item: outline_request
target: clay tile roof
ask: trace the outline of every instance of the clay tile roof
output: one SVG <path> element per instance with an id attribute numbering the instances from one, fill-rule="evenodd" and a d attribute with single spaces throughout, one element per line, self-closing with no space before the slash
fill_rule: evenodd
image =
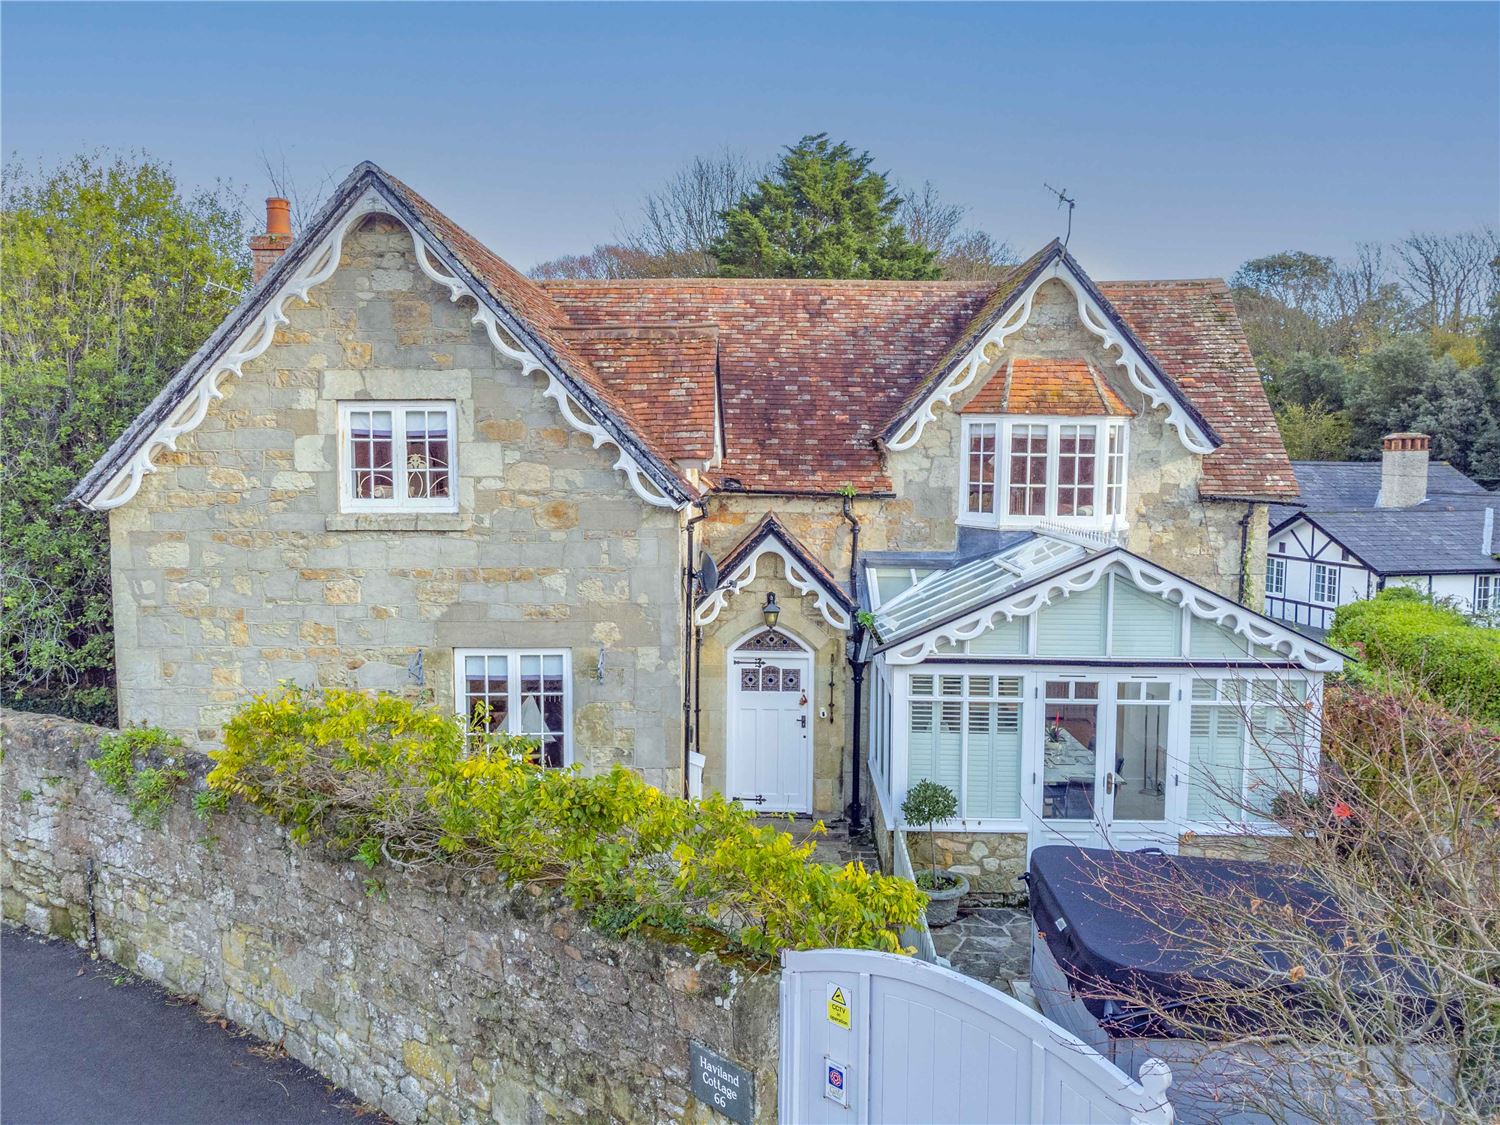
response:
<path id="1" fill-rule="evenodd" d="M 962 410 L 967 413 L 1049 415 L 1097 417 L 1104 416 L 1128 416 L 1134 413 L 1113 388 L 1106 383 L 1088 361 L 1083 359 L 1017 358 L 1009 363 L 1004 376 L 991 378 Z"/>
<path id="2" fill-rule="evenodd" d="M 994 285 L 938 282 L 673 279 L 608 281 L 547 281 L 541 285 L 576 325 L 711 323 L 719 329 L 719 372 L 725 451 L 715 478 L 720 487 L 776 492 L 834 492 L 848 483 L 862 492 L 888 491 L 891 485 L 875 441 L 885 420 L 984 303 Z"/>
<path id="3" fill-rule="evenodd" d="M 621 399 L 635 423 L 674 459 L 710 460 L 715 452 L 717 330 L 711 326 L 684 327 L 618 326 L 612 327 L 562 329 L 599 378 Z"/>
<path id="4" fill-rule="evenodd" d="M 571 336 L 568 316 L 542 287 L 512 267 L 408 186 L 383 171 L 381 176 L 390 188 L 400 194 L 421 220 L 449 249 L 478 281 L 484 284 L 501 303 L 516 313 L 566 372 L 585 386 L 598 405 L 611 412 L 615 420 L 626 425 L 656 462 L 691 493 L 693 489 L 673 465 L 671 452 L 638 424 L 627 400 L 608 379 L 601 377 Z"/>
<path id="5" fill-rule="evenodd" d="M 1208 496 L 1262 499 L 1293 499 L 1299 488 L 1226 283 L 1217 279 L 1177 281 L 1105 282 L 1099 288 L 1167 374 L 1175 380 L 1223 440 L 1221 447 L 1205 458 L 1201 494 Z"/>

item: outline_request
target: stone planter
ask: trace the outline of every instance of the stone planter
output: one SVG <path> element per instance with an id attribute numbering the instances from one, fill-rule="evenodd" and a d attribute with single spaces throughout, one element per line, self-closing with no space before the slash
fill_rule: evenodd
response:
<path id="1" fill-rule="evenodd" d="M 923 890 L 929 897 L 929 902 L 926 908 L 926 916 L 929 927 L 942 927 L 956 920 L 959 902 L 969 889 L 968 881 L 963 875 L 951 870 L 947 870 L 942 873 L 957 880 L 957 884 L 940 890 L 931 891 Z"/>

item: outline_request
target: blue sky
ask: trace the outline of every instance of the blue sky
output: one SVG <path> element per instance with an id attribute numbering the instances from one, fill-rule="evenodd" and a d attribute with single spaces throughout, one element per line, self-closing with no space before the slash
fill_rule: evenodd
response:
<path id="1" fill-rule="evenodd" d="M 253 201 L 268 193 L 260 153 L 285 159 L 299 183 L 310 184 L 368 157 L 387 167 L 518 266 L 608 240 L 633 218 L 642 196 L 692 155 L 728 145 L 761 159 L 807 132 L 827 131 L 875 154 L 878 164 L 908 183 L 930 178 L 948 199 L 970 206 L 972 220 L 1026 253 L 1060 231 L 1061 217 L 1042 181 L 1065 187 L 1079 199 L 1072 248 L 1098 278 L 1226 275 L 1247 257 L 1293 247 L 1344 256 L 1361 240 L 1392 240 L 1414 229 L 1455 230 L 1495 222 L 1500 203 L 1500 6 L 1493 4 L 916 5 L 52 4 L 4 4 L 0 120 L 6 155 L 50 161 L 99 146 L 145 150 L 170 161 L 187 184 L 235 180 Z"/>

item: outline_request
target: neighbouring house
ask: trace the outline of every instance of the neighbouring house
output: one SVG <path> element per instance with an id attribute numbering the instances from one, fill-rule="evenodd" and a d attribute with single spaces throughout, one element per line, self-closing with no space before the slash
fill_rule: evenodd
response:
<path id="1" fill-rule="evenodd" d="M 412 693 L 541 741 L 544 762 L 599 770 L 622 761 L 668 792 L 716 791 L 764 809 L 892 824 L 909 783 L 932 776 L 956 790 L 962 813 L 938 837 L 982 891 L 1011 893 L 1031 845 L 1061 839 L 1205 845 L 1269 797 L 1260 734 L 1310 759 L 1316 753 L 1319 684 L 1342 655 L 1259 611 L 1270 504 L 1295 500 L 1298 488 L 1225 286 L 1216 280 L 1095 283 L 1057 241 L 992 283 L 771 280 L 530 281 L 381 168 L 361 164 L 296 238 L 276 210 L 255 246 L 260 277 L 249 295 L 79 484 L 73 499 L 110 516 L 120 719 L 162 724 L 208 747 L 237 703 L 284 680 Z M 1295 700 L 1289 727 L 1265 718 L 1273 698 Z"/>
<path id="2" fill-rule="evenodd" d="M 1430 463 L 1429 435 L 1399 432 L 1384 437 L 1381 462 L 1296 462 L 1293 466 L 1299 484 L 1301 506 L 1273 505 L 1265 578 L 1266 611 L 1269 615 L 1320 635 L 1330 627 L 1336 607 L 1371 597 L 1389 585 L 1411 586 L 1492 624 L 1500 619 L 1500 549 L 1495 526 L 1500 494 L 1488 491 L 1447 463 Z"/>

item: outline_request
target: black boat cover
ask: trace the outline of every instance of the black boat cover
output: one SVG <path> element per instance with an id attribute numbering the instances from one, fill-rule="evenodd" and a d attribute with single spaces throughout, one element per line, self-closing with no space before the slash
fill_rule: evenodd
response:
<path id="1" fill-rule="evenodd" d="M 1138 1007 L 1174 1005 L 1209 996 L 1224 997 L 1233 988 L 1275 989 L 1294 1007 L 1317 1003 L 1311 993 L 1336 972 L 1342 988 L 1386 999 L 1399 997 L 1407 1018 L 1425 1024 L 1434 1014 L 1431 971 L 1417 959 L 1400 954 L 1380 933 L 1345 955 L 1352 932 L 1336 899 L 1305 874 L 1263 862 L 1169 855 L 1157 851 L 1127 852 L 1053 845 L 1034 850 L 1028 880 L 1034 927 L 1095 1017 L 1119 1018 L 1118 1033 L 1147 1034 L 1146 1028 L 1129 1032 L 1130 997 L 1140 997 Z M 1237 956 L 1232 963 L 1215 954 L 1225 941 L 1223 922 L 1235 921 Z M 1252 922 L 1256 912 L 1283 914 L 1289 910 L 1299 922 L 1291 928 L 1279 918 L 1262 928 Z M 1243 955 L 1245 938 L 1253 942 L 1262 966 L 1250 966 Z M 1290 929 L 1298 936 L 1292 956 L 1275 937 Z M 1295 959 L 1323 962 L 1302 966 L 1303 975 L 1293 973 Z M 1226 905 L 1215 918 L 1214 902 Z"/>

